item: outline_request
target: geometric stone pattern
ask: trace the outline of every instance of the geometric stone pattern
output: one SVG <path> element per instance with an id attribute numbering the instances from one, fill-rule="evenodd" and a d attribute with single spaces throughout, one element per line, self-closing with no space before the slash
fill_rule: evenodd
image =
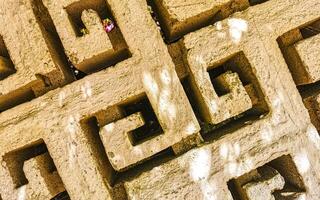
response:
<path id="1" fill-rule="evenodd" d="M 230 0 L 208 1 L 184 0 L 158 0 L 153 2 L 154 6 L 157 12 L 159 19 L 162 23 L 164 31 L 169 40 L 173 40 L 181 36 L 186 33 L 196 29 L 202 26 L 210 24 L 210 21 L 216 18 L 220 18 L 229 14 L 236 11 L 247 8 L 249 6 L 249 2 L 246 0 Z"/>
<path id="2" fill-rule="evenodd" d="M 34 158 L 24 163 L 24 169 L 26 176 L 29 181 L 30 188 L 25 189 L 28 191 L 29 190 L 33 192 L 26 192 L 29 196 L 25 199 L 50 199 L 58 194 L 63 192 L 65 190 L 62 183 L 60 178 L 56 171 L 52 173 L 48 173 L 48 172 L 44 167 L 51 161 L 48 161 L 49 156 L 48 153 L 41 155 Z"/>
<path id="3" fill-rule="evenodd" d="M 80 1 L 72 0 L 66 0 L 52 1 L 46 0 L 44 3 L 48 10 L 57 29 L 57 31 L 61 39 L 62 43 L 71 62 L 74 64 L 76 68 L 84 72 L 88 73 L 96 71 L 97 69 L 106 67 L 106 65 L 111 65 L 117 61 L 126 57 L 128 53 L 126 44 L 119 29 L 116 29 L 108 34 L 103 30 L 102 20 L 108 17 L 111 18 L 111 13 L 108 9 L 107 1 L 101 0 L 84 0 Z M 80 32 L 81 27 L 88 30 L 88 34 L 81 35 Z"/>
<path id="4" fill-rule="evenodd" d="M 143 199 L 253 199 L 320 199 L 320 137 L 315 127 L 318 106 L 314 103 L 319 92 L 316 54 L 320 52 L 316 47 L 318 34 L 306 32 L 306 27 L 317 27 L 320 7 L 318 0 L 271 0 L 267 1 L 227 0 L 211 2 L 161 0 L 153 2 L 142 0 L 80 0 L 25 0 L 17 2 L 11 0 L 2 6 L 0 16 L 1 23 L 7 24 L 0 32 L 3 41 L 0 45 L 0 76 L 8 94 L 12 91 L 18 91 L 5 100 L 4 112 L 0 113 L 0 199 Z M 45 89 L 37 85 L 21 92 L 35 91 L 29 98 L 20 94 L 20 88 L 34 81 L 33 76 L 41 80 Z M 109 33 L 104 32 L 102 22 L 107 17 L 115 23 L 115 28 Z M 73 78 L 71 65 L 87 75 L 83 78 L 70 83 Z M 64 75 L 56 79 L 57 70 Z M 303 65 L 296 63 L 294 59 L 300 59 Z M 63 76 L 71 74 L 70 80 Z M 48 66 L 42 71 L 42 65 Z"/>
<path id="5" fill-rule="evenodd" d="M 257 200 L 264 199 L 273 200 L 275 199 L 272 194 L 273 193 L 277 190 L 281 190 L 284 186 L 285 183 L 282 176 L 275 170 L 267 168 L 264 172 L 267 173 L 262 175 L 262 179 L 258 182 L 251 182 L 244 185 L 242 187 L 244 199 Z"/>
<path id="6" fill-rule="evenodd" d="M 217 124 L 242 113 L 249 109 L 253 106 L 249 95 L 248 95 L 237 74 L 230 71 L 218 76 L 217 75 L 211 83 L 209 73 L 203 73 L 203 71 L 207 71 L 207 66 L 200 66 L 206 64 L 201 61 L 202 57 L 197 57 L 193 60 L 189 57 L 196 57 L 192 55 L 187 57 L 190 59 L 189 63 L 191 74 L 192 80 L 195 84 L 194 83 L 195 92 L 200 94 L 199 97 L 200 106 L 203 105 L 202 111 L 205 118 L 208 118 L 207 121 L 213 124 Z M 220 85 L 220 87 L 227 91 L 228 93 L 220 97 L 217 94 L 214 88 L 213 89 L 213 84 Z"/>
<path id="7" fill-rule="evenodd" d="M 0 112 L 40 95 L 51 89 L 55 88 L 73 80 L 73 76 L 70 69 L 69 70 L 65 56 L 59 54 L 60 49 L 58 40 L 55 35 L 51 33 L 52 27 L 45 25 L 40 17 L 41 13 L 39 13 L 38 8 L 35 1 L 24 0 L 21 4 L 16 1 L 8 1 L 1 8 L 1 15 L 0 22 L 2 27 L 7 27 L 0 30 L 0 55 L 1 61 L 0 80 Z"/>
<path id="8" fill-rule="evenodd" d="M 15 185 L 15 189 L 14 189 L 17 193 L 17 199 L 51 199 L 57 195 L 64 193 L 65 189 L 54 164 L 52 159 L 48 153 L 45 144 L 41 141 L 35 141 L 34 143 L 26 145 L 24 148 L 12 151 L 3 156 L 3 164 L 8 170 L 12 178 L 11 181 Z"/>
<path id="9" fill-rule="evenodd" d="M 135 113 L 123 118 L 118 120 L 110 123 L 105 123 L 107 119 L 97 119 L 100 125 L 107 124 L 101 127 L 99 134 L 109 159 L 113 167 L 117 171 L 121 171 L 144 160 L 149 158 L 155 154 L 160 152 L 172 146 L 173 151 L 178 154 L 185 149 L 201 141 L 201 137 L 198 133 L 194 133 L 195 127 L 188 128 L 180 131 L 177 124 L 174 128 L 169 128 L 170 124 L 163 119 L 159 118 L 162 123 L 160 130 L 160 135 L 152 135 L 141 143 L 140 141 L 135 141 L 134 135 L 131 132 L 147 126 L 148 119 L 144 112 L 135 112 Z M 143 134 L 148 134 L 148 131 L 143 131 Z M 118 108 L 116 113 L 121 113 Z M 183 140 L 189 141 L 187 143 Z M 147 112 L 151 112 L 149 109 Z M 178 118 L 176 122 L 179 122 Z M 174 129 L 175 133 L 172 132 Z M 109 113 L 111 113 L 109 109 Z"/>
<path id="10" fill-rule="evenodd" d="M 294 163 L 290 155 L 286 155 L 276 159 L 265 165 L 249 172 L 229 182 L 229 188 L 233 194 L 234 198 L 240 197 L 240 199 L 249 199 L 255 200 L 266 199 L 270 200 L 279 199 L 301 199 L 305 198 L 305 190 L 304 185 Z"/>
<path id="11" fill-rule="evenodd" d="M 320 21 L 318 20 L 308 24 L 299 29 L 294 29 L 286 33 L 279 38 L 279 42 L 282 47 L 283 52 L 288 64 L 290 70 L 297 85 L 304 85 L 316 82 L 320 80 L 320 70 L 319 72 L 320 61 L 317 55 L 317 48 L 320 42 L 320 35 L 317 33 L 320 33 Z"/>
<path id="12" fill-rule="evenodd" d="M 278 42 L 292 75 L 295 82 L 298 87 L 303 99 L 305 105 L 309 112 L 310 117 L 312 122 L 318 130 L 320 130 L 318 108 L 319 110 L 318 102 L 320 73 L 319 69 L 320 63 L 318 56 L 318 47 L 320 43 L 320 19 L 315 19 L 310 22 L 305 24 L 298 28 L 293 29 L 287 32 L 278 38 Z"/>

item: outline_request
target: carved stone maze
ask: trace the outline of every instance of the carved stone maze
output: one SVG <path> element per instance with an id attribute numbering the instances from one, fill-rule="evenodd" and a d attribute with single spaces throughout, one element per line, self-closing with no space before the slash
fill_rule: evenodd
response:
<path id="1" fill-rule="evenodd" d="M 69 58 L 73 65 L 79 70 L 86 73 L 91 73 L 115 64 L 120 61 L 130 56 L 128 48 L 119 28 L 115 28 L 112 32 L 106 33 L 103 29 L 102 20 L 108 18 L 115 22 L 111 9 L 107 2 L 103 0 L 89 0 L 73 1 L 75 0 L 65 1 L 63 0 L 54 2 L 50 1 L 46 1 L 43 10 L 46 10 L 51 17 L 54 25 L 56 26 L 58 34 L 60 35 L 62 43 Z M 91 48 L 85 47 L 90 44 Z"/>
<path id="2" fill-rule="evenodd" d="M 228 185 L 234 199 L 297 199 L 301 199 L 305 198 L 305 187 L 302 180 L 290 155 L 284 155 L 268 163 L 263 166 L 253 170 L 239 177 L 228 182 Z M 257 193 L 262 193 L 258 196 Z"/>
<path id="3" fill-rule="evenodd" d="M 320 199 L 320 105 L 320 62 L 319 58 L 320 6 L 318 0 L 152 0 L 3 0 L 0 9 L 0 103 L 0 200 L 66 200 L 111 199 L 116 200 L 137 199 L 286 200 Z"/>
<path id="4" fill-rule="evenodd" d="M 317 47 L 319 43 L 320 31 L 320 22 L 319 18 L 290 31 L 286 33 L 278 39 L 281 48 L 287 63 L 304 101 L 304 103 L 309 112 L 312 122 L 316 127 L 319 131 L 319 107 L 318 103 L 319 87 L 319 79 L 320 81 L 319 71 L 320 61 L 317 55 Z"/>
<path id="5" fill-rule="evenodd" d="M 61 180 L 52 159 L 48 153 L 46 146 L 42 140 L 33 142 L 32 144 L 26 144 L 22 149 L 18 149 L 8 153 L 3 156 L 3 160 L 5 164 L 12 179 L 15 189 L 19 191 L 20 195 L 27 195 L 23 198 L 31 199 L 33 198 L 44 199 L 49 199 L 54 196 L 64 192 L 65 189 Z M 19 199 L 23 197 L 18 196 Z M 43 190 L 39 190 L 40 187 Z"/>

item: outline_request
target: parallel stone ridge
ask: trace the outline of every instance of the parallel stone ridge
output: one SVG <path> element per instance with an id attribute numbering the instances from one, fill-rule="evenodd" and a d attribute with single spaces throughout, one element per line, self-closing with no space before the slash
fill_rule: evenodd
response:
<path id="1" fill-rule="evenodd" d="M 68 200 L 88 200 L 187 199 L 242 200 L 320 199 L 320 140 L 318 132 L 320 128 L 319 104 L 320 84 L 319 59 L 320 5 L 318 0 L 224 0 L 207 1 L 183 0 L 8 0 L 0 8 L 0 21 L 3 25 L 0 31 L 0 196 L 0 200 Z"/>

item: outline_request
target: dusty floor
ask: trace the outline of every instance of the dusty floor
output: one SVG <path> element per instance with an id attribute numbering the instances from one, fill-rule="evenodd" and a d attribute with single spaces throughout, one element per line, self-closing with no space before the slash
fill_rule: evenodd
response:
<path id="1" fill-rule="evenodd" d="M 0 200 L 100 200 L 180 199 L 231 200 L 320 200 L 320 194 L 320 79 L 320 0 L 45 0 L 1 0 L 0 9 L 0 125 Z"/>

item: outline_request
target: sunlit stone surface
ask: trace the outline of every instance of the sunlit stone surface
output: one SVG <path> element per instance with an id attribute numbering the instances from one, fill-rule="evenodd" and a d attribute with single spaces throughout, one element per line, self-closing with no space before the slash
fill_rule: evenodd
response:
<path id="1" fill-rule="evenodd" d="M 320 180 L 319 95 L 320 91 L 318 66 L 320 5 L 318 0 L 154 0 L 7 0 L 0 7 L 0 70 L 0 200 L 89 200 L 125 200 L 194 199 L 217 200 L 271 200 L 275 199 L 320 200 Z M 105 27 L 108 20 L 112 20 L 112 27 Z"/>

